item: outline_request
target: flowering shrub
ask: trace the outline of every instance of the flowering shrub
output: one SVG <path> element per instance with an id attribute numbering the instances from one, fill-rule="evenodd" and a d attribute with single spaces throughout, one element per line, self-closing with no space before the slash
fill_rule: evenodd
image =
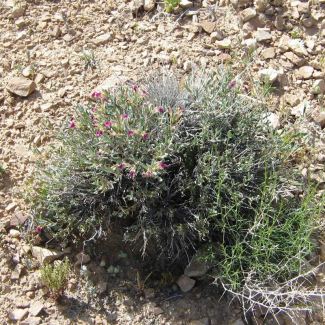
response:
<path id="1" fill-rule="evenodd" d="M 203 74 L 190 76 L 182 87 L 175 77 L 168 74 L 155 73 L 140 85 L 130 87 L 121 85 L 104 93 L 95 93 L 91 95 L 97 101 L 86 107 L 78 106 L 72 119 L 63 126 L 57 137 L 58 141 L 49 154 L 47 163 L 40 164 L 39 183 L 35 207 L 55 236 L 61 238 L 72 234 L 89 238 L 103 236 L 112 223 L 121 225 L 126 239 L 141 245 L 143 254 L 150 248 L 156 259 L 163 262 L 163 267 L 167 268 L 176 261 L 187 263 L 197 248 L 205 246 L 210 261 L 217 261 L 218 276 L 230 291 L 242 288 L 249 282 L 268 285 L 275 281 L 281 281 L 299 273 L 304 258 L 310 250 L 311 246 L 309 239 L 316 216 L 322 206 L 312 204 L 313 192 L 307 188 L 303 189 L 292 167 L 292 154 L 297 148 L 294 142 L 295 134 L 288 132 L 276 133 L 267 122 L 264 109 L 256 105 L 247 95 L 247 86 L 243 87 L 226 71 L 221 68 L 217 75 Z"/>

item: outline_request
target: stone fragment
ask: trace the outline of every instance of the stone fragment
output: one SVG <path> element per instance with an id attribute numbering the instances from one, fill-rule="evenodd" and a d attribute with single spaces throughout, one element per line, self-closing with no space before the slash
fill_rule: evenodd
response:
<path id="1" fill-rule="evenodd" d="M 215 31 L 210 34 L 211 42 L 213 43 L 218 40 L 219 41 L 220 41 L 224 39 L 224 35 L 223 34 L 220 30 L 217 30 Z"/>
<path id="2" fill-rule="evenodd" d="M 256 10 L 253 8 L 246 8 L 248 9 L 244 9 L 241 13 L 241 17 L 243 22 L 245 22 L 255 17 L 257 14 Z"/>
<path id="3" fill-rule="evenodd" d="M 191 8 L 193 7 L 193 3 L 191 1 L 187 0 L 181 0 L 179 4 L 181 8 L 186 9 Z"/>
<path id="4" fill-rule="evenodd" d="M 272 36 L 268 28 L 258 28 L 258 29 L 254 34 L 254 35 L 259 42 L 267 42 L 272 40 Z"/>
<path id="5" fill-rule="evenodd" d="M 27 319 L 21 322 L 20 321 L 20 325 L 39 325 L 41 321 L 41 317 L 28 317 Z"/>
<path id="6" fill-rule="evenodd" d="M 288 43 L 289 48 L 296 54 L 299 56 L 303 56 L 303 55 L 307 56 L 308 54 L 308 53 L 302 41 L 298 39 L 290 39 Z"/>
<path id="7" fill-rule="evenodd" d="M 256 49 L 257 45 L 257 40 L 255 39 L 247 39 L 243 41 L 243 44 L 247 46 L 245 47 L 249 50 L 247 51 L 252 51 Z"/>
<path id="8" fill-rule="evenodd" d="M 77 254 L 76 259 L 77 257 L 77 263 L 76 261 L 75 266 L 83 265 L 89 263 L 90 261 L 91 260 L 89 256 L 81 252 L 82 253 Z"/>
<path id="9" fill-rule="evenodd" d="M 28 313 L 28 309 L 27 308 L 25 309 L 16 309 L 10 312 L 9 311 L 9 316 L 10 320 L 15 321 L 19 321 L 23 319 L 27 314 Z"/>
<path id="10" fill-rule="evenodd" d="M 204 260 L 205 253 L 206 252 L 202 250 L 198 250 L 192 258 L 190 262 L 186 268 L 185 267 L 184 274 L 188 277 L 200 277 L 204 275 L 213 265 L 212 263 L 209 263 Z"/>
<path id="11" fill-rule="evenodd" d="M 13 238 L 17 238 L 21 236 L 21 235 L 20 231 L 19 231 L 15 229 L 11 229 L 9 232 L 9 236 Z"/>
<path id="12" fill-rule="evenodd" d="M 195 280 L 188 277 L 185 275 L 183 275 L 178 279 L 177 284 L 183 292 L 187 292 L 191 290 L 194 286 L 196 282 Z"/>
<path id="13" fill-rule="evenodd" d="M 62 257 L 63 253 L 59 251 L 50 249 L 48 249 L 36 246 L 33 246 L 32 249 L 32 254 L 38 261 L 42 266 L 45 263 L 50 263 L 59 258 Z"/>
<path id="14" fill-rule="evenodd" d="M 294 106 L 298 105 L 300 101 L 299 97 L 298 97 L 295 95 L 289 94 L 287 94 L 283 97 L 285 97 L 285 101 L 291 106 L 293 107 Z"/>
<path id="15" fill-rule="evenodd" d="M 66 93 L 66 89 L 64 88 L 60 88 L 58 91 L 58 95 L 61 99 L 62 98 L 64 97 Z"/>
<path id="16" fill-rule="evenodd" d="M 263 12 L 267 9 L 267 5 L 268 3 L 264 0 L 255 0 L 254 3 L 254 5 L 257 11 L 262 12 Z"/>
<path id="17" fill-rule="evenodd" d="M 53 37 L 58 38 L 61 34 L 61 30 L 59 26 L 57 25 L 53 26 L 51 26 L 49 30 L 50 35 L 55 36 Z"/>
<path id="18" fill-rule="evenodd" d="M 20 277 L 21 273 L 24 268 L 24 266 L 20 264 L 17 264 L 11 274 L 11 280 L 18 280 Z"/>
<path id="19" fill-rule="evenodd" d="M 21 1 L 20 0 L 19 5 L 15 6 L 12 10 L 12 13 L 11 14 L 13 18 L 18 18 L 24 15 L 25 14 L 26 6 L 27 5 L 25 1 Z"/>
<path id="20" fill-rule="evenodd" d="M 278 71 L 272 68 L 267 68 L 269 69 L 264 69 L 259 71 L 258 74 L 259 74 L 259 78 L 264 82 L 269 82 L 271 84 L 277 79 L 278 75 Z"/>
<path id="21" fill-rule="evenodd" d="M 37 302 L 32 302 L 34 303 L 30 306 L 29 310 L 29 314 L 33 316 L 38 316 L 40 314 L 44 307 L 43 303 L 40 301 L 35 301 Z"/>
<path id="22" fill-rule="evenodd" d="M 300 1 L 296 4 L 298 4 L 297 7 L 298 12 L 302 14 L 306 14 L 310 12 L 310 5 L 309 1 L 307 2 L 300 2 Z"/>
<path id="23" fill-rule="evenodd" d="M 21 297 L 19 298 L 15 301 L 15 303 L 16 307 L 21 308 L 29 308 L 30 306 L 30 301 L 25 298 Z"/>
<path id="24" fill-rule="evenodd" d="M 16 208 L 17 204 L 15 202 L 11 202 L 13 203 L 8 204 L 5 209 L 6 212 L 10 212 Z M 8 119 L 7 123 L 8 127 L 12 127 L 14 124 L 14 120 L 10 119 Z"/>
<path id="25" fill-rule="evenodd" d="M 298 117 L 304 116 L 306 112 L 310 107 L 310 104 L 306 101 L 304 101 L 299 104 L 291 109 L 291 115 Z"/>
<path id="26" fill-rule="evenodd" d="M 144 3 L 144 10 L 149 12 L 153 10 L 154 10 L 155 6 L 155 0 L 145 0 Z"/>
<path id="27" fill-rule="evenodd" d="M 26 97 L 32 93 L 36 88 L 36 83 L 33 81 L 29 79 L 22 77 L 14 77 L 9 80 L 9 82 L 7 86 L 7 90 L 14 94 L 15 94 L 22 97 Z"/>
<path id="28" fill-rule="evenodd" d="M 133 13 L 137 13 L 144 5 L 144 0 L 135 0 L 131 1 L 130 5 L 130 9 Z"/>
<path id="29" fill-rule="evenodd" d="M 157 28 L 157 32 L 160 34 L 164 35 L 166 33 L 164 25 L 161 23 L 160 23 Z"/>
<path id="30" fill-rule="evenodd" d="M 186 61 L 183 66 L 184 71 L 188 72 L 189 71 L 192 69 L 192 62 L 190 61 Z"/>
<path id="31" fill-rule="evenodd" d="M 318 116 L 314 118 L 314 121 L 320 125 L 322 129 L 323 128 L 325 127 L 325 112 L 321 112 Z"/>
<path id="32" fill-rule="evenodd" d="M 145 298 L 147 299 L 151 299 L 155 297 L 155 289 L 153 288 L 146 288 L 148 289 L 144 289 Z"/>
<path id="33" fill-rule="evenodd" d="M 314 84 L 313 83 L 312 92 L 314 94 L 323 94 L 325 91 L 325 84 L 324 80 L 320 79 L 321 80 L 316 80 Z"/>
<path id="34" fill-rule="evenodd" d="M 215 42 L 216 46 L 220 49 L 227 49 L 231 47 L 231 40 L 226 38 L 221 41 L 217 41 Z"/>
<path id="35" fill-rule="evenodd" d="M 303 25 L 307 28 L 310 28 L 314 26 L 315 22 L 315 20 L 311 17 L 307 17 L 309 18 L 304 18 L 302 21 Z"/>
<path id="36" fill-rule="evenodd" d="M 270 112 L 268 113 L 266 118 L 268 122 L 269 122 L 273 129 L 275 129 L 275 130 L 279 129 L 281 124 L 280 123 L 280 117 L 275 114 L 275 113 Z"/>
<path id="37" fill-rule="evenodd" d="M 276 29 L 280 30 L 281 32 L 284 28 L 284 20 L 282 16 L 281 15 L 277 15 L 275 19 L 274 26 L 275 24 Z"/>
<path id="38" fill-rule="evenodd" d="M 262 51 L 261 53 L 261 57 L 264 59 L 271 59 L 275 57 L 275 48 L 271 47 L 269 48 L 268 48 Z"/>
<path id="39" fill-rule="evenodd" d="M 210 34 L 215 31 L 216 25 L 216 23 L 207 21 L 203 21 L 201 24 L 201 26 L 205 32 L 208 32 L 206 33 Z"/>
<path id="40" fill-rule="evenodd" d="M 38 84 L 42 83 L 45 79 L 45 76 L 41 73 L 37 73 L 34 80 L 35 83 Z"/>
<path id="41" fill-rule="evenodd" d="M 157 307 L 157 304 L 154 302 L 150 302 L 143 305 L 143 310 L 145 315 L 148 316 L 151 314 L 158 315 L 164 312 L 161 307 Z"/>
<path id="42" fill-rule="evenodd" d="M 298 56 L 292 52 L 286 52 L 285 54 L 284 52 L 284 56 L 291 61 L 291 62 L 299 67 L 300 67 L 305 63 L 305 59 Z"/>
<path id="43" fill-rule="evenodd" d="M 299 68 L 298 72 L 300 76 L 304 79 L 308 79 L 311 78 L 312 75 L 314 71 L 314 68 L 310 66 L 303 66 Z"/>
<path id="44" fill-rule="evenodd" d="M 104 34 L 99 36 L 94 39 L 93 42 L 96 45 L 101 45 L 105 44 L 114 39 L 114 34 L 112 33 L 106 33 Z"/>

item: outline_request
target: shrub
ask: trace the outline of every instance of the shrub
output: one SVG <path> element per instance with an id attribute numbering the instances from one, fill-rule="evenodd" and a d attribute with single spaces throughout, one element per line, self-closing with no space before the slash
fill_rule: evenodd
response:
<path id="1" fill-rule="evenodd" d="M 67 257 L 64 262 L 60 261 L 56 261 L 54 265 L 47 264 L 42 267 L 41 272 L 41 278 L 44 285 L 46 286 L 50 293 L 51 298 L 57 301 L 61 300 L 67 287 L 70 265 Z"/>
<path id="2" fill-rule="evenodd" d="M 120 86 L 103 94 L 93 93 L 98 102 L 87 107 L 77 106 L 74 118 L 63 126 L 48 156 L 48 163 L 41 163 L 38 178 L 37 196 L 34 205 L 56 237 L 63 238 L 72 234 L 93 239 L 103 235 L 114 222 L 124 229 L 125 239 L 141 245 L 143 254 L 150 250 L 165 271 L 176 261 L 188 262 L 196 249 L 204 246 L 207 252 L 206 259 L 216 263 L 217 277 L 226 290 L 244 297 L 248 288 L 269 288 L 300 274 L 305 259 L 312 247 L 310 238 L 317 216 L 321 210 L 323 199 L 314 202 L 314 188 L 305 185 L 294 166 L 294 154 L 299 148 L 296 139 L 302 136 L 290 130 L 275 133 L 268 123 L 266 111 L 243 92 L 230 73 L 221 67 L 217 74 L 196 73 L 181 83 L 173 75 L 157 72 L 142 81 L 141 86 Z M 260 294 L 254 293 L 254 301 L 262 300 Z"/>

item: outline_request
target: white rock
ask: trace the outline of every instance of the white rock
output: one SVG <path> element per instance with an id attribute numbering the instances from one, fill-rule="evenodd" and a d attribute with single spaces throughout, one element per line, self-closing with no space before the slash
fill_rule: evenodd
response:
<path id="1" fill-rule="evenodd" d="M 33 302 L 29 309 L 29 311 L 30 315 L 34 316 L 38 316 L 39 313 L 43 310 L 44 306 L 44 304 L 40 301 L 35 301 L 37 302 Z"/>
<path id="2" fill-rule="evenodd" d="M 288 41 L 288 45 L 291 50 L 295 53 L 300 56 L 305 55 L 306 55 L 307 57 L 308 53 L 302 41 L 298 39 L 291 39 Z"/>
<path id="3" fill-rule="evenodd" d="M 187 0 L 181 0 L 179 4 L 183 9 L 187 9 L 193 7 L 193 3 L 191 1 Z"/>
<path id="4" fill-rule="evenodd" d="M 257 40 L 255 39 L 247 39 L 243 41 L 243 43 L 247 48 L 249 50 L 255 50 L 257 46 Z"/>
<path id="5" fill-rule="evenodd" d="M 312 75 L 314 71 L 314 68 L 310 66 L 301 66 L 303 67 L 299 68 L 298 72 L 300 76 L 304 79 L 308 79 L 311 78 Z"/>
<path id="6" fill-rule="evenodd" d="M 19 321 L 27 315 L 28 311 L 27 307 L 26 309 L 16 309 L 10 312 L 9 315 L 10 320 L 15 321 Z"/>
<path id="7" fill-rule="evenodd" d="M 14 238 L 17 238 L 21 236 L 21 234 L 18 230 L 12 229 L 9 231 L 9 235 Z"/>
<path id="8" fill-rule="evenodd" d="M 154 10 L 155 6 L 155 0 L 145 0 L 144 3 L 144 10 L 149 12 L 153 10 Z"/>
<path id="9" fill-rule="evenodd" d="M 267 82 L 269 82 L 271 85 L 277 78 L 279 73 L 278 72 L 278 71 L 272 68 L 267 68 L 269 69 L 264 69 L 258 72 L 259 76 L 259 77 L 262 81 Z"/>
<path id="10" fill-rule="evenodd" d="M 219 41 L 223 40 L 224 38 L 224 36 L 222 32 L 218 30 L 215 31 L 210 34 L 211 40 L 212 44 L 213 43 L 218 40 Z"/>
<path id="11" fill-rule="evenodd" d="M 192 65 L 191 61 L 186 61 L 183 66 L 183 69 L 187 72 L 191 70 L 192 69 Z"/>
<path id="12" fill-rule="evenodd" d="M 270 30 L 266 28 L 262 29 L 263 28 L 258 28 L 258 30 L 254 33 L 254 37 L 260 42 L 270 41 L 272 40 L 272 36 L 270 32 L 269 32 Z"/>
<path id="13" fill-rule="evenodd" d="M 144 0 L 133 0 L 130 4 L 130 10 L 135 13 L 138 12 L 139 9 L 144 6 Z"/>
<path id="14" fill-rule="evenodd" d="M 278 116 L 274 113 L 271 112 L 267 114 L 266 118 L 267 120 L 270 124 L 275 130 L 279 129 L 280 125 L 280 117 Z"/>
<path id="15" fill-rule="evenodd" d="M 99 36 L 93 40 L 93 42 L 95 45 L 99 45 L 106 44 L 108 41 L 113 40 L 114 36 L 113 33 L 106 33 L 104 34 Z"/>
<path id="16" fill-rule="evenodd" d="M 220 49 L 226 49 L 231 47 L 231 42 L 232 44 L 231 40 L 226 38 L 226 39 L 221 40 L 223 41 L 217 41 L 215 42 L 216 46 Z"/>

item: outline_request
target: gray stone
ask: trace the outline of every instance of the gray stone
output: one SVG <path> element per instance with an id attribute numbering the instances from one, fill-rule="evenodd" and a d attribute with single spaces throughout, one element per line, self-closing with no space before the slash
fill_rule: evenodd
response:
<path id="1" fill-rule="evenodd" d="M 49 30 L 50 35 L 51 35 L 57 38 L 61 35 L 61 31 L 59 26 L 55 25 L 56 26 L 51 26 Z"/>
<path id="2" fill-rule="evenodd" d="M 222 32 L 218 30 L 215 31 L 210 34 L 211 42 L 213 43 L 218 40 L 219 41 L 223 40 L 224 38 L 224 36 Z"/>
<path id="3" fill-rule="evenodd" d="M 314 94 L 323 94 L 325 91 L 325 84 L 324 80 L 320 79 L 321 80 L 316 80 L 314 84 L 313 83 L 312 92 Z"/>
<path id="4" fill-rule="evenodd" d="M 245 22 L 255 17 L 257 14 L 256 10 L 253 8 L 248 8 L 244 10 L 241 12 L 241 16 L 244 23 Z"/>
<path id="5" fill-rule="evenodd" d="M 37 302 L 32 302 L 34 303 L 30 306 L 29 310 L 29 314 L 33 316 L 38 316 L 40 314 L 44 307 L 43 303 L 39 301 L 35 301 Z"/>
<path id="6" fill-rule="evenodd" d="M 10 312 L 9 313 L 9 319 L 13 321 L 19 321 L 23 319 L 27 314 L 28 313 L 28 309 L 27 308 L 25 309 L 16 309 Z"/>
<path id="7" fill-rule="evenodd" d="M 177 283 L 180 288 L 183 292 L 187 292 L 191 290 L 194 286 L 196 282 L 195 280 L 190 278 L 185 275 L 183 275 L 178 279 Z"/>
<path id="8" fill-rule="evenodd" d="M 133 13 L 137 13 L 144 5 L 144 0 L 133 0 L 130 4 L 130 9 Z"/>
<path id="9" fill-rule="evenodd" d="M 33 81 L 29 79 L 22 77 L 14 77 L 9 80 L 9 82 L 7 86 L 7 90 L 14 94 L 15 94 L 22 97 L 26 97 L 32 93 L 36 88 L 36 83 Z"/>
<path id="10" fill-rule="evenodd" d="M 302 20 L 303 25 L 307 28 L 310 28 L 314 26 L 315 22 L 315 20 L 311 17 L 309 17 Z"/>
<path id="11" fill-rule="evenodd" d="M 291 62 L 299 67 L 300 67 L 306 62 L 305 59 L 298 56 L 295 53 L 291 52 L 288 52 L 284 53 L 284 56 L 291 61 Z"/>
<path id="12" fill-rule="evenodd" d="M 275 57 L 275 48 L 271 47 L 269 48 L 268 48 L 262 51 L 261 53 L 261 57 L 264 59 L 271 59 Z"/>
<path id="13" fill-rule="evenodd" d="M 20 278 L 22 270 L 24 269 L 24 266 L 21 264 L 17 264 L 11 274 L 11 280 L 18 280 Z"/>
<path id="14" fill-rule="evenodd" d="M 183 68 L 186 72 L 191 71 L 192 67 L 192 65 L 191 61 L 186 61 L 183 66 Z"/>
<path id="15" fill-rule="evenodd" d="M 145 298 L 147 299 L 151 299 L 155 297 L 155 289 L 153 288 L 146 288 L 148 289 L 144 289 Z"/>
<path id="16" fill-rule="evenodd" d="M 64 255 L 65 254 L 61 252 L 56 250 L 48 249 L 36 246 L 33 246 L 32 249 L 32 254 L 38 261 L 42 266 L 45 263 L 50 263 L 57 259 L 58 259 Z"/>
<path id="17" fill-rule="evenodd" d="M 164 25 L 161 23 L 160 23 L 157 28 L 157 32 L 163 35 L 166 33 Z"/>
<path id="18" fill-rule="evenodd" d="M 204 258 L 205 252 L 201 250 L 198 250 L 191 260 L 188 266 L 185 268 L 184 273 L 187 277 L 200 277 L 204 275 L 213 265 L 214 264 L 205 261 Z"/>
<path id="19" fill-rule="evenodd" d="M 298 117 L 305 115 L 306 111 L 310 108 L 310 104 L 306 101 L 304 101 L 299 104 L 291 109 L 291 115 Z"/>
<path id="20" fill-rule="evenodd" d="M 298 105 L 300 101 L 299 97 L 295 95 L 289 94 L 288 93 L 285 97 L 285 101 L 293 107 L 294 106 Z"/>
<path id="21" fill-rule="evenodd" d="M 275 20 L 274 24 L 276 28 L 277 29 L 281 31 L 284 29 L 284 20 L 282 16 L 281 15 L 277 15 Z"/>
<path id="22" fill-rule="evenodd" d="M 299 12 L 299 13 L 306 14 L 310 12 L 310 5 L 309 1 L 307 2 L 300 2 L 299 0 L 298 4 L 297 9 Z"/>
<path id="23" fill-rule="evenodd" d="M 82 253 L 77 254 L 76 259 L 77 257 L 77 263 L 76 261 L 75 266 L 83 265 L 89 263 L 90 261 L 91 260 L 89 256 L 81 252 Z"/>

